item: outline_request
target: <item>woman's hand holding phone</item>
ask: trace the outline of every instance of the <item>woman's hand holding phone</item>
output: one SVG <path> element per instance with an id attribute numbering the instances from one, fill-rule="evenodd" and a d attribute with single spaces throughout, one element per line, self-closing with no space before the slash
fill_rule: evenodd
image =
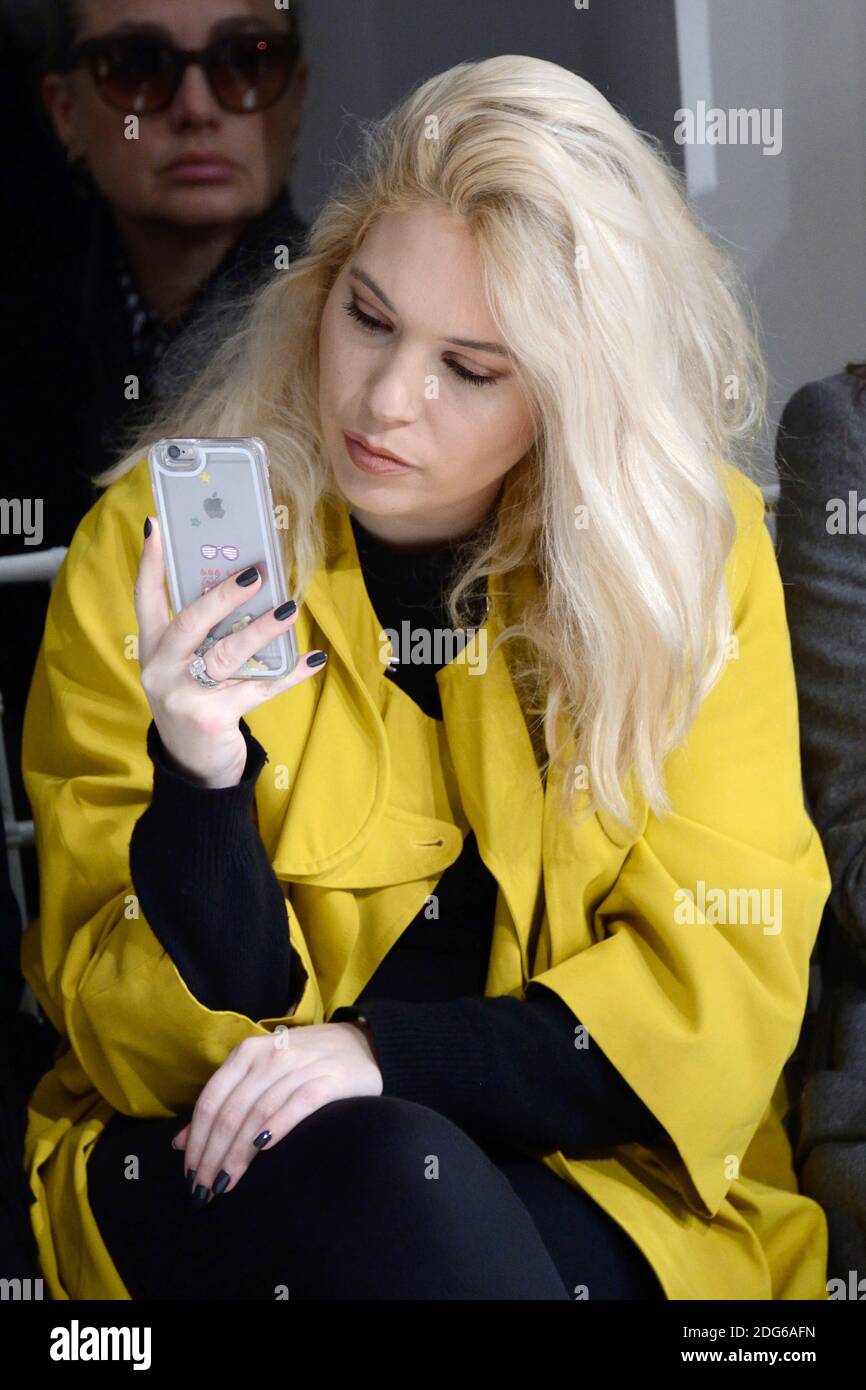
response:
<path id="1" fill-rule="evenodd" d="M 152 529 L 145 540 L 135 587 L 135 606 L 139 627 L 139 656 L 142 683 L 162 742 L 180 772 L 211 788 L 223 788 L 239 784 L 247 761 L 247 749 L 239 719 L 250 710 L 315 674 L 325 663 L 309 666 L 310 652 L 300 656 L 294 670 L 284 677 L 265 679 L 232 678 L 250 657 L 261 650 L 297 618 L 297 610 L 282 621 L 269 612 L 213 644 L 205 654 L 207 673 L 222 684 L 217 688 L 205 687 L 190 674 L 189 667 L 199 647 L 219 621 L 234 611 L 248 594 L 254 594 L 261 583 L 261 574 L 248 587 L 238 586 L 237 576 L 228 578 L 188 604 L 172 620 L 164 587 L 164 560 L 158 521 L 149 517 Z"/>

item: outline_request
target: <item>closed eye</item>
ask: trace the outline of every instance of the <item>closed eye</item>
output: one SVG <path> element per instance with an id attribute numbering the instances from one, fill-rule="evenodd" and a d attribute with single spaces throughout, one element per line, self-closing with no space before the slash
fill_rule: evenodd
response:
<path id="1" fill-rule="evenodd" d="M 392 331 L 388 325 L 363 312 L 353 299 L 344 304 L 344 309 L 348 315 L 357 321 L 366 331 L 373 333 Z M 469 384 L 477 386 L 495 385 L 499 379 L 495 376 L 485 376 L 474 373 L 465 368 L 459 363 L 445 358 L 447 367 L 459 378 Z"/>

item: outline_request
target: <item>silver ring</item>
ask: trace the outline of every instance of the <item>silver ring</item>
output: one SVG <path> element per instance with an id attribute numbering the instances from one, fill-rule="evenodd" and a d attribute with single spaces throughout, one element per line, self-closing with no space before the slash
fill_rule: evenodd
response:
<path id="1" fill-rule="evenodd" d="M 188 668 L 189 672 L 200 684 L 209 688 L 217 687 L 222 682 L 211 677 L 207 670 L 204 657 L 205 652 L 218 640 L 210 634 L 196 649 L 196 656 Z"/>

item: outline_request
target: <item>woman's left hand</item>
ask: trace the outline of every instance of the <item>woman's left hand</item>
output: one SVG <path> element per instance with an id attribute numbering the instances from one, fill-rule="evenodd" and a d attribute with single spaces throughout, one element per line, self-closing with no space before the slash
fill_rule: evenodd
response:
<path id="1" fill-rule="evenodd" d="M 184 1151 L 184 1169 L 196 1172 L 192 1185 L 203 1205 L 202 1187 L 212 1201 L 214 1182 L 219 1178 L 218 1192 L 232 1191 L 262 1147 L 277 1144 L 304 1118 L 327 1103 L 341 1098 L 382 1094 L 383 1080 L 369 1033 L 361 1024 L 342 1022 L 282 1028 L 265 1036 L 246 1037 L 230 1054 L 201 1091 L 190 1121 L 172 1140 L 174 1148 Z M 256 1138 L 269 1131 L 272 1137 L 254 1145 Z"/>

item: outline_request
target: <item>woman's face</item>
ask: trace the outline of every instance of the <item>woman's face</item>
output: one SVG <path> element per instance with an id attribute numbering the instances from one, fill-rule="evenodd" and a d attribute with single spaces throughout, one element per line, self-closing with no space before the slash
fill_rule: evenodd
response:
<path id="1" fill-rule="evenodd" d="M 43 96 L 60 138 L 73 157 L 83 155 L 93 178 L 105 198 L 125 217 L 187 225 L 218 225 L 246 221 L 268 207 L 284 182 L 303 104 L 307 67 L 299 62 L 284 95 L 274 105 L 259 113 L 234 114 L 221 109 L 200 66 L 188 66 L 171 105 L 164 111 L 140 116 L 137 139 L 125 138 L 125 115 L 104 103 L 87 68 L 78 66 L 70 75 L 50 74 L 43 80 Z M 179 48 L 198 50 L 215 37 L 252 28 L 283 35 L 288 29 L 285 13 L 276 10 L 271 0 L 124 0 L 84 0 L 75 40 L 153 30 Z M 213 154 L 213 161 L 194 167 L 177 163 L 192 152 Z"/>
<path id="2" fill-rule="evenodd" d="M 383 214 L 342 269 L 325 303 L 319 335 L 319 399 L 323 436 L 338 487 L 362 525 L 395 548 L 417 548 L 460 535 L 480 523 L 495 502 L 503 477 L 534 441 L 529 408 L 484 298 L 478 252 L 466 226 L 447 211 L 433 207 Z M 345 432 L 404 459 L 412 467 L 378 475 L 360 467 Z"/>

